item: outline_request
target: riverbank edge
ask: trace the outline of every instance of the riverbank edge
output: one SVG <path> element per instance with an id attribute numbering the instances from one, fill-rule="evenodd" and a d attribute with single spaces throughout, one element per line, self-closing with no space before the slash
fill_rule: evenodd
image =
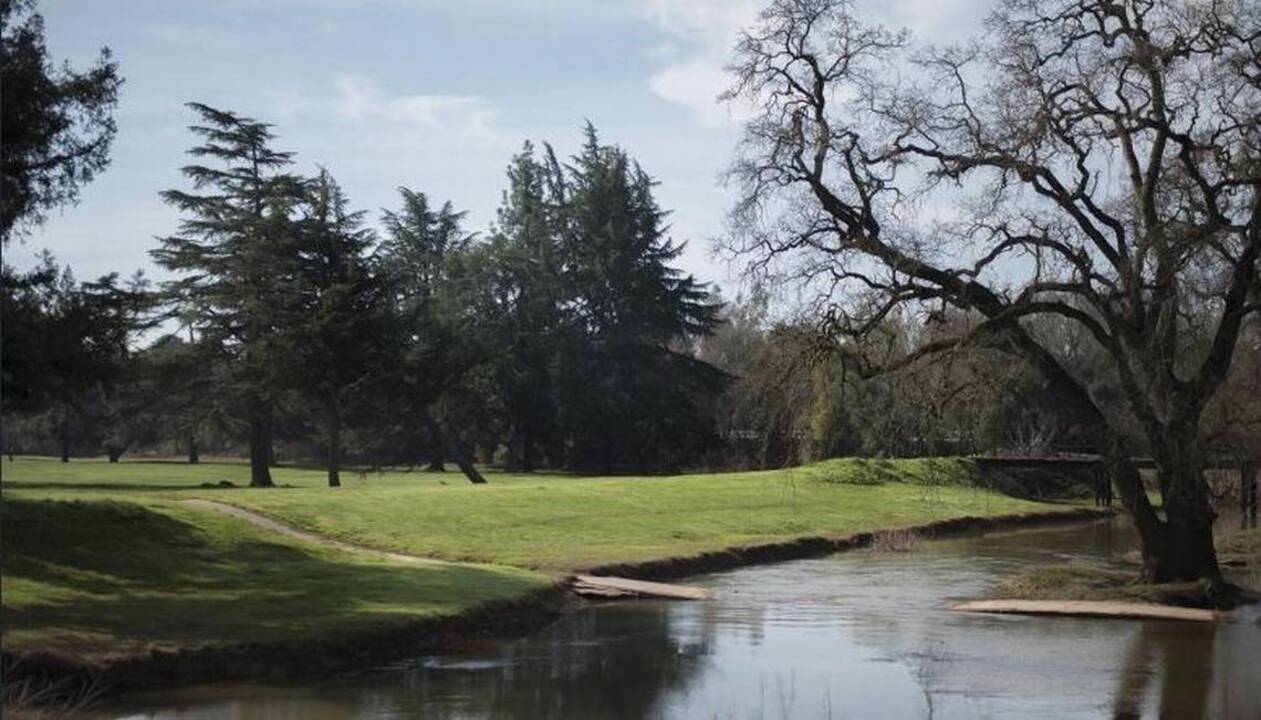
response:
<path id="1" fill-rule="evenodd" d="M 586 574 L 619 576 L 642 580 L 662 581 L 762 564 L 824 556 L 839 552 L 868 548 L 877 535 L 888 532 L 912 532 L 926 540 L 943 539 L 965 535 L 1057 524 L 1064 524 L 1106 519 L 1116 515 L 1113 510 L 1083 507 L 1066 510 L 1001 515 L 988 517 L 965 516 L 914 526 L 866 531 L 844 536 L 811 536 L 780 542 L 735 547 L 696 555 L 635 562 L 607 564 L 580 570 Z"/>
<path id="2" fill-rule="evenodd" d="M 512 600 L 486 604 L 457 614 L 344 633 L 334 638 L 309 638 L 280 642 L 160 650 L 91 662 L 39 650 L 0 651 L 5 683 L 26 681 L 37 687 L 57 686 L 63 695 L 77 695 L 89 688 L 100 700 L 132 692 L 235 680 L 282 680 L 297 677 L 326 677 L 341 672 L 368 669 L 403 657 L 442 652 L 472 641 L 521 637 L 542 629 L 563 615 L 590 604 L 570 593 L 571 576 Z M 787 541 L 729 548 L 695 555 L 583 568 L 580 572 L 648 580 L 668 580 L 750 566 L 815 557 L 869 547 L 880 529 L 843 536 L 810 536 Z M 1048 525 L 1085 522 L 1112 517 L 1113 511 L 1090 508 L 1074 509 L 984 517 L 966 516 L 898 529 L 932 539 Z"/>

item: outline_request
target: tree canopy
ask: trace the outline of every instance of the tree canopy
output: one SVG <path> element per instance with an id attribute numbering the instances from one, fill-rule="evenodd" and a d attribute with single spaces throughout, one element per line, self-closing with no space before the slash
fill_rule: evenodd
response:
<path id="1" fill-rule="evenodd" d="M 738 79 L 728 96 L 754 101 L 762 110 L 747 124 L 741 152 L 731 172 L 745 194 L 735 213 L 739 252 L 821 290 L 828 332 L 853 341 L 843 345 L 856 365 L 870 372 L 970 343 L 985 343 L 1021 355 L 1092 416 L 1124 501 L 1141 530 L 1147 574 L 1157 578 L 1217 577 L 1199 431 L 1201 412 L 1228 374 L 1245 316 L 1257 310 L 1258 254 L 1261 250 L 1261 56 L 1257 44 L 1261 14 L 1255 2 L 1002 1 L 987 23 L 987 36 L 957 48 L 914 46 L 906 34 L 863 24 L 846 0 L 776 0 L 740 39 L 732 69 Z M 1124 397 L 1123 411 L 1136 418 L 1163 477 L 1165 518 L 1155 515 L 1129 458 L 1136 452 L 1116 430 L 1122 420 L 1065 367 L 1055 348 L 1029 321 L 1050 316 L 1075 324 L 1104 352 Z M 944 304 L 967 312 L 969 323 L 892 357 L 871 358 L 872 338 L 893 313 L 913 313 L 926 320 Z"/>
<path id="2" fill-rule="evenodd" d="M 7 244 L 10 239 L 43 222 L 50 210 L 78 201 L 80 189 L 108 165 L 110 149 L 116 130 L 113 114 L 122 80 L 108 48 L 103 48 L 95 65 L 83 72 L 75 72 L 68 63 L 58 66 L 49 58 L 45 42 L 43 20 L 31 0 L 1 0 L 0 5 L 0 130 L 3 134 L 4 153 L 0 159 L 3 183 L 0 193 L 5 200 L 0 208 L 0 242 Z"/>

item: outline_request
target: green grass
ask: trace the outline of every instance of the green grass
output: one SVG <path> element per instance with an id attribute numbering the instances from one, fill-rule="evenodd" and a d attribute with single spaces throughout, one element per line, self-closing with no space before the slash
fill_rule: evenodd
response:
<path id="1" fill-rule="evenodd" d="M 789 471 L 654 478 L 573 479 L 540 477 L 527 482 L 492 482 L 487 487 L 369 486 L 353 489 L 331 503 L 326 490 L 296 490 L 274 493 L 241 493 L 221 495 L 223 499 L 309 529 L 356 543 L 445 559 L 500 563 L 555 571 L 694 554 L 730 547 L 818 535 L 842 535 L 872 529 L 916 525 L 951 517 L 1028 512 L 1043 507 L 961 485 L 931 486 L 909 482 L 891 482 L 875 485 L 837 482 L 834 465 Z"/>
<path id="2" fill-rule="evenodd" d="M 1177 583 L 1137 583 L 1133 573 L 1080 565 L 1052 565 L 1033 569 L 1009 577 L 1000 582 L 991 593 L 993 597 L 1001 599 L 1119 601 L 1204 607 L 1208 602 L 1205 586 L 1195 582 Z"/>
<path id="3" fill-rule="evenodd" d="M 0 512 L 4 559 L 3 598 L 5 645 L 9 648 L 33 648 L 87 658 L 147 650 L 251 641 L 276 641 L 335 634 L 416 618 L 449 615 L 485 602 L 513 598 L 546 585 L 547 577 L 511 568 L 446 564 L 420 567 L 384 561 L 282 538 L 221 514 L 157 501 L 147 506 L 127 502 L 26 500 L 6 497 Z"/>
<path id="4" fill-rule="evenodd" d="M 3 610 L 6 645 L 86 655 L 211 643 L 324 635 L 411 617 L 451 614 L 481 603 L 522 595 L 548 582 L 546 574 L 612 563 L 684 556 L 740 545 L 907 526 L 963 516 L 988 516 L 1055 509 L 972 487 L 970 466 L 959 460 L 831 461 L 790 470 L 639 478 L 488 474 L 489 485 L 472 487 L 458 473 L 391 472 L 350 474 L 341 489 L 326 488 L 319 469 L 276 468 L 277 489 L 204 489 L 199 485 L 227 480 L 244 487 L 249 469 L 240 461 L 191 465 L 174 462 L 77 460 L 65 464 L 41 457 L 0 463 L 4 481 Z M 423 567 L 397 564 L 280 537 L 236 519 L 179 502 L 204 497 L 247 508 L 352 543 L 478 565 Z"/>

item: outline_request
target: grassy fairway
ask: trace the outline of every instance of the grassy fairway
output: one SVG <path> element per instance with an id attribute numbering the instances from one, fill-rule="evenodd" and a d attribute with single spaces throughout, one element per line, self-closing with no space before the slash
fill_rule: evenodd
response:
<path id="1" fill-rule="evenodd" d="M 244 464 L 76 461 L 66 464 L 47 459 L 23 458 L 0 465 L 4 477 L 3 602 L 6 645 L 90 655 L 144 648 L 324 635 L 410 617 L 450 614 L 484 602 L 518 596 L 543 585 L 548 578 L 531 570 L 555 572 L 609 563 L 684 556 L 733 546 L 910 525 L 956 517 L 1019 513 L 1053 508 L 969 487 L 969 467 L 961 461 L 831 461 L 792 470 L 647 478 L 594 478 L 489 474 L 489 486 L 471 487 L 457 474 L 389 472 L 352 476 L 344 488 L 328 489 L 320 471 L 286 468 L 275 471 L 279 489 L 203 489 L 199 485 L 227 480 L 244 486 L 248 471 Z M 298 526 L 353 543 L 479 565 L 402 565 L 281 537 L 244 522 L 179 502 L 190 498 L 208 498 L 248 508 Z"/>
<path id="2" fill-rule="evenodd" d="M 1028 512 L 1046 507 L 965 486 L 963 464 L 939 461 L 928 473 L 924 462 L 899 463 L 909 481 L 888 481 L 848 460 L 784 471 L 646 478 L 491 478 L 489 486 L 437 485 L 425 476 L 410 485 L 368 482 L 332 498 L 327 489 L 298 489 L 281 492 L 231 492 L 214 495 L 218 499 L 252 509 L 308 529 L 359 544 L 445 559 L 500 563 L 553 571 L 688 555 L 740 545 L 763 543 L 816 535 L 842 535 L 872 529 L 916 525 L 947 518 Z M 924 484 L 927 475 L 935 475 L 939 485 Z"/>
<path id="3" fill-rule="evenodd" d="M 407 619 L 451 614 L 484 602 L 514 598 L 545 585 L 545 576 L 508 568 L 446 564 L 420 567 L 393 563 L 289 540 L 224 515 L 157 501 L 143 505 L 110 501 L 72 502 L 15 499 L 7 493 L 3 505 L 3 616 L 6 648 L 35 648 L 86 658 L 146 650 L 240 642 L 262 642 L 330 635 Z"/>
<path id="4" fill-rule="evenodd" d="M 190 465 L 138 461 L 113 465 L 95 461 L 63 463 L 42 459 L 23 459 L 3 465 L 7 493 L 21 497 L 122 499 L 144 503 L 206 497 L 262 512 L 291 524 L 354 543 L 443 559 L 496 563 L 556 571 L 610 563 L 689 555 L 736 545 L 903 526 L 968 515 L 983 516 L 1043 510 L 1047 507 L 970 487 L 967 464 L 951 460 L 862 461 L 836 460 L 788 470 L 643 478 L 587 478 L 566 476 L 489 474 L 489 486 L 472 487 L 457 474 L 390 472 L 353 476 L 346 488 L 328 489 L 319 470 L 277 469 L 276 482 L 291 486 L 272 490 L 199 488 L 202 483 L 224 480 L 245 484 L 248 470 L 242 463 Z"/>

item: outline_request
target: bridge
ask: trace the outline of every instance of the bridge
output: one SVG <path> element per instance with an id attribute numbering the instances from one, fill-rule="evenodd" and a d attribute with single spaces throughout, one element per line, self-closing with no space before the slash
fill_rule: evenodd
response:
<path id="1" fill-rule="evenodd" d="M 1111 507 L 1113 500 L 1113 489 L 1100 455 L 1088 453 L 1064 453 L 1047 455 L 973 455 L 970 459 L 980 467 L 1053 470 L 1057 468 L 1081 470 L 1087 471 L 1092 476 L 1096 506 Z M 1243 458 L 1222 453 L 1210 457 L 1205 464 L 1205 470 L 1237 471 L 1240 483 L 1240 506 L 1242 522 L 1247 526 L 1256 527 L 1258 514 L 1258 481 L 1257 462 L 1248 456 Z M 1151 458 L 1139 457 L 1132 460 L 1139 469 L 1156 469 L 1156 462 Z"/>

